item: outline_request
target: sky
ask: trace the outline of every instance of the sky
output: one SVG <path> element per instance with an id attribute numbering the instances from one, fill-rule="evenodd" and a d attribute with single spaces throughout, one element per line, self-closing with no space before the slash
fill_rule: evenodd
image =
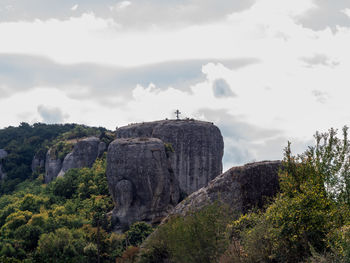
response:
<path id="1" fill-rule="evenodd" d="M 21 122 L 74 123 L 105 127 L 113 130 L 129 123 L 175 118 L 174 110 L 180 109 L 182 118 L 193 118 L 213 122 L 221 129 L 225 144 L 224 169 L 254 161 L 281 159 L 287 142 L 291 140 L 294 153 L 300 153 L 313 143 L 313 134 L 317 131 L 324 132 L 332 127 L 340 129 L 349 124 L 350 116 L 349 90 L 350 56 L 350 0 L 172 0 L 140 0 L 128 1 L 106 0 L 0 0 L 0 128 L 17 125 Z"/>

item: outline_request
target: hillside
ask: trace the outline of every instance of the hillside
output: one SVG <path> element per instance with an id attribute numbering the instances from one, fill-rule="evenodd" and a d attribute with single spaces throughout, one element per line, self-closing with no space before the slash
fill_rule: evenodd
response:
<path id="1" fill-rule="evenodd" d="M 268 161 L 252 163 L 230 169 L 219 176 L 222 151 L 221 134 L 213 124 L 196 122 L 192 120 L 168 121 L 154 122 L 129 125 L 112 132 L 105 129 L 74 124 L 56 125 L 22 123 L 19 127 L 10 127 L 0 130 L 0 171 L 1 175 L 0 218 L 0 262 L 137 262 L 141 263 L 182 262 L 240 262 L 244 263 L 263 262 L 348 262 L 350 255 L 350 144 L 348 138 L 348 129 L 344 127 L 341 139 L 335 130 L 315 135 L 316 143 L 300 155 L 293 155 L 288 144 L 283 161 Z M 180 180 L 191 183 L 179 184 Z"/>

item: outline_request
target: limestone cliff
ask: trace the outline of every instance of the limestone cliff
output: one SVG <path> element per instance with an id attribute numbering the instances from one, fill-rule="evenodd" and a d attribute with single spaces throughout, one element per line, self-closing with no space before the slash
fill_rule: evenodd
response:
<path id="1" fill-rule="evenodd" d="M 175 177 L 167 156 L 165 145 L 162 141 L 156 138 L 131 138 L 127 139 L 117 139 L 109 145 L 107 156 L 107 177 L 109 188 L 115 203 L 115 207 L 113 211 L 113 219 L 116 224 L 116 230 L 120 230 L 137 221 L 144 221 L 152 223 L 157 223 L 177 204 L 179 197 L 179 192 L 178 183 Z"/>
<path id="2" fill-rule="evenodd" d="M 190 210 L 195 210 L 213 202 L 218 201 L 228 205 L 236 215 L 247 212 L 251 207 L 262 207 L 267 198 L 274 196 L 277 192 L 279 188 L 278 173 L 281 166 L 281 161 L 265 161 L 263 162 L 250 163 L 243 166 L 234 167 L 217 177 L 205 187 L 193 193 L 183 201 L 177 205 L 171 214 L 181 214 L 183 215 Z"/>
<path id="3" fill-rule="evenodd" d="M 106 144 L 95 137 L 90 137 L 77 142 L 74 146 L 73 150 L 65 156 L 64 160 L 62 161 L 54 154 L 53 154 L 51 149 L 47 152 L 45 166 L 45 183 L 48 183 L 58 176 L 62 176 L 70 169 L 75 168 L 92 167 L 93 164 L 98 157 L 101 157 L 106 148 Z"/>
<path id="4" fill-rule="evenodd" d="M 182 191 L 189 194 L 207 185 L 213 179 L 217 176 L 222 173 L 223 139 L 220 130 L 212 123 L 194 120 L 165 120 L 159 121 L 134 124 L 119 128 L 116 133 L 117 138 L 123 138 L 152 137 L 161 139 L 165 144 L 170 144 L 174 150 L 174 154 L 170 155 L 171 164 Z"/>

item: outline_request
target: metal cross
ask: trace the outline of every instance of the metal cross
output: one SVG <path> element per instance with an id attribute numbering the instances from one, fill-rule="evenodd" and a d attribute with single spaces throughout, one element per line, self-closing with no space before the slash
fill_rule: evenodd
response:
<path id="1" fill-rule="evenodd" d="M 179 116 L 181 113 L 178 109 L 174 112 L 176 115 L 177 120 L 181 119 L 179 117 Z"/>

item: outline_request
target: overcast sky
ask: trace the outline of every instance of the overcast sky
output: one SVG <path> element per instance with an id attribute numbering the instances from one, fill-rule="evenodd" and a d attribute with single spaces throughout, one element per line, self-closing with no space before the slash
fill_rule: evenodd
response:
<path id="1" fill-rule="evenodd" d="M 37 122 L 56 123 L 74 122 L 114 129 L 132 122 L 148 121 L 175 117 L 173 113 L 177 108 L 182 112 L 182 116 L 214 122 L 222 131 L 225 142 L 224 168 L 252 161 L 282 158 L 283 150 L 289 139 L 297 152 L 301 152 L 310 143 L 316 130 L 325 131 L 331 127 L 339 128 L 350 123 L 350 0 L 167 0 L 142 0 L 128 1 L 106 0 L 0 0 L 0 128 L 25 122 L 33 123 Z"/>

